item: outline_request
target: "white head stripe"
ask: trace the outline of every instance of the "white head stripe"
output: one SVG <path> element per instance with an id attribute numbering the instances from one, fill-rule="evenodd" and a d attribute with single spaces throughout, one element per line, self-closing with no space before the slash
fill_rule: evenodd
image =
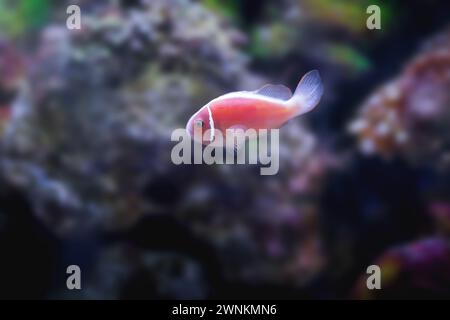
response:
<path id="1" fill-rule="evenodd" d="M 215 130 L 214 126 L 214 122 L 212 114 L 212 112 L 209 105 L 207 105 L 207 109 L 209 114 L 209 118 L 210 130 L 210 141 L 213 141 L 215 133 L 214 130 Z"/>

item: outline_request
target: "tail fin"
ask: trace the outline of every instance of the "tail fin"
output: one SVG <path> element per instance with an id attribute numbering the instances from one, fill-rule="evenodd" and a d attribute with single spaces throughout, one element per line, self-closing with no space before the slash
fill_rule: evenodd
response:
<path id="1" fill-rule="evenodd" d="M 312 70 L 304 75 L 300 81 L 296 89 L 292 99 L 296 102 L 296 108 L 298 108 L 297 116 L 298 115 L 308 112 L 314 108 L 319 102 L 322 96 L 323 92 L 323 85 L 318 70 Z"/>

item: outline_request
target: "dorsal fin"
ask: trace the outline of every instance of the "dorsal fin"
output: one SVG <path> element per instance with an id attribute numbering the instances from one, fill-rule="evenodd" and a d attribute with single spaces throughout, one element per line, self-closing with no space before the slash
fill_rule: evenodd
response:
<path id="1" fill-rule="evenodd" d="M 292 93 L 290 89 L 283 85 L 278 85 L 268 84 L 253 92 L 256 94 L 262 95 L 273 98 L 283 100 L 288 100 L 292 97 Z"/>

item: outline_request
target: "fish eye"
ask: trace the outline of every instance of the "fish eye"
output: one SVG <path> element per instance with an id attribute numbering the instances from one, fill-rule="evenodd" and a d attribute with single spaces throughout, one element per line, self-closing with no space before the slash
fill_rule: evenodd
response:
<path id="1" fill-rule="evenodd" d="M 202 128 L 204 124 L 205 123 L 201 120 L 196 120 L 195 122 L 195 126 L 198 128 Z"/>

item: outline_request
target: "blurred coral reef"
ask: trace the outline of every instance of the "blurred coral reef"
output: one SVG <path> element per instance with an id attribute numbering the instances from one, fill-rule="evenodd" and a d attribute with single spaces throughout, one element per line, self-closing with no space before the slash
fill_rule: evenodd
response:
<path id="1" fill-rule="evenodd" d="M 448 104 L 450 103 L 450 32 L 446 31 L 434 38 L 426 44 L 424 49 L 406 65 L 403 72 L 397 77 L 374 93 L 361 108 L 360 115 L 350 124 L 350 130 L 358 136 L 359 144 L 362 151 L 366 153 L 378 153 L 385 156 L 391 156 L 395 154 L 401 154 L 409 161 L 416 163 L 433 162 L 435 167 L 448 167 L 450 156 L 447 139 L 449 137 L 447 125 L 449 118 Z"/>
<path id="2" fill-rule="evenodd" d="M 444 286 L 448 284 L 450 188 L 446 183 L 449 161 L 448 138 L 450 67 L 450 35 L 441 24 L 432 26 L 440 34 L 412 40 L 424 48 L 418 51 L 395 52 L 395 60 L 385 53 L 391 43 L 402 37 L 391 15 L 401 4 L 381 4 L 386 28 L 374 35 L 365 28 L 366 7 L 374 1 L 292 0 L 273 1 L 159 0 L 125 1 L 62 1 L 57 3 L 33 1 L 0 2 L 0 132 L 0 249 L 5 249 L 7 259 L 0 274 L 13 274 L 17 264 L 36 258 L 43 275 L 35 290 L 25 293 L 22 286 L 7 282 L 0 295 L 61 299 L 138 299 L 269 298 L 399 298 L 417 288 L 420 296 L 450 297 Z M 326 86 L 324 99 L 314 112 L 289 122 L 280 132 L 280 172 L 274 176 L 260 176 L 258 165 L 175 166 L 170 159 L 172 130 L 183 127 L 195 110 L 216 96 L 237 90 L 253 90 L 266 83 L 283 83 L 293 88 L 304 71 L 319 68 Z M 365 291 L 364 269 L 374 262 L 387 270 L 385 295 Z M 65 267 L 71 263 L 80 265 L 86 277 L 83 291 L 65 291 Z M 67 5 L 78 3 L 82 9 L 82 30 L 68 30 L 65 25 Z M 415 25 L 415 14 L 422 5 L 412 1 L 408 26 Z M 386 68 L 377 67 L 384 60 L 393 61 Z M 397 76 L 392 66 L 405 68 Z M 19 253 L 30 252 L 30 258 L 23 258 Z M 438 8 L 426 7 L 428 14 Z M 17 249 L 7 247 L 11 240 Z M 428 278 L 436 272 L 438 280 Z M 39 260 L 33 254 L 48 257 Z"/>

